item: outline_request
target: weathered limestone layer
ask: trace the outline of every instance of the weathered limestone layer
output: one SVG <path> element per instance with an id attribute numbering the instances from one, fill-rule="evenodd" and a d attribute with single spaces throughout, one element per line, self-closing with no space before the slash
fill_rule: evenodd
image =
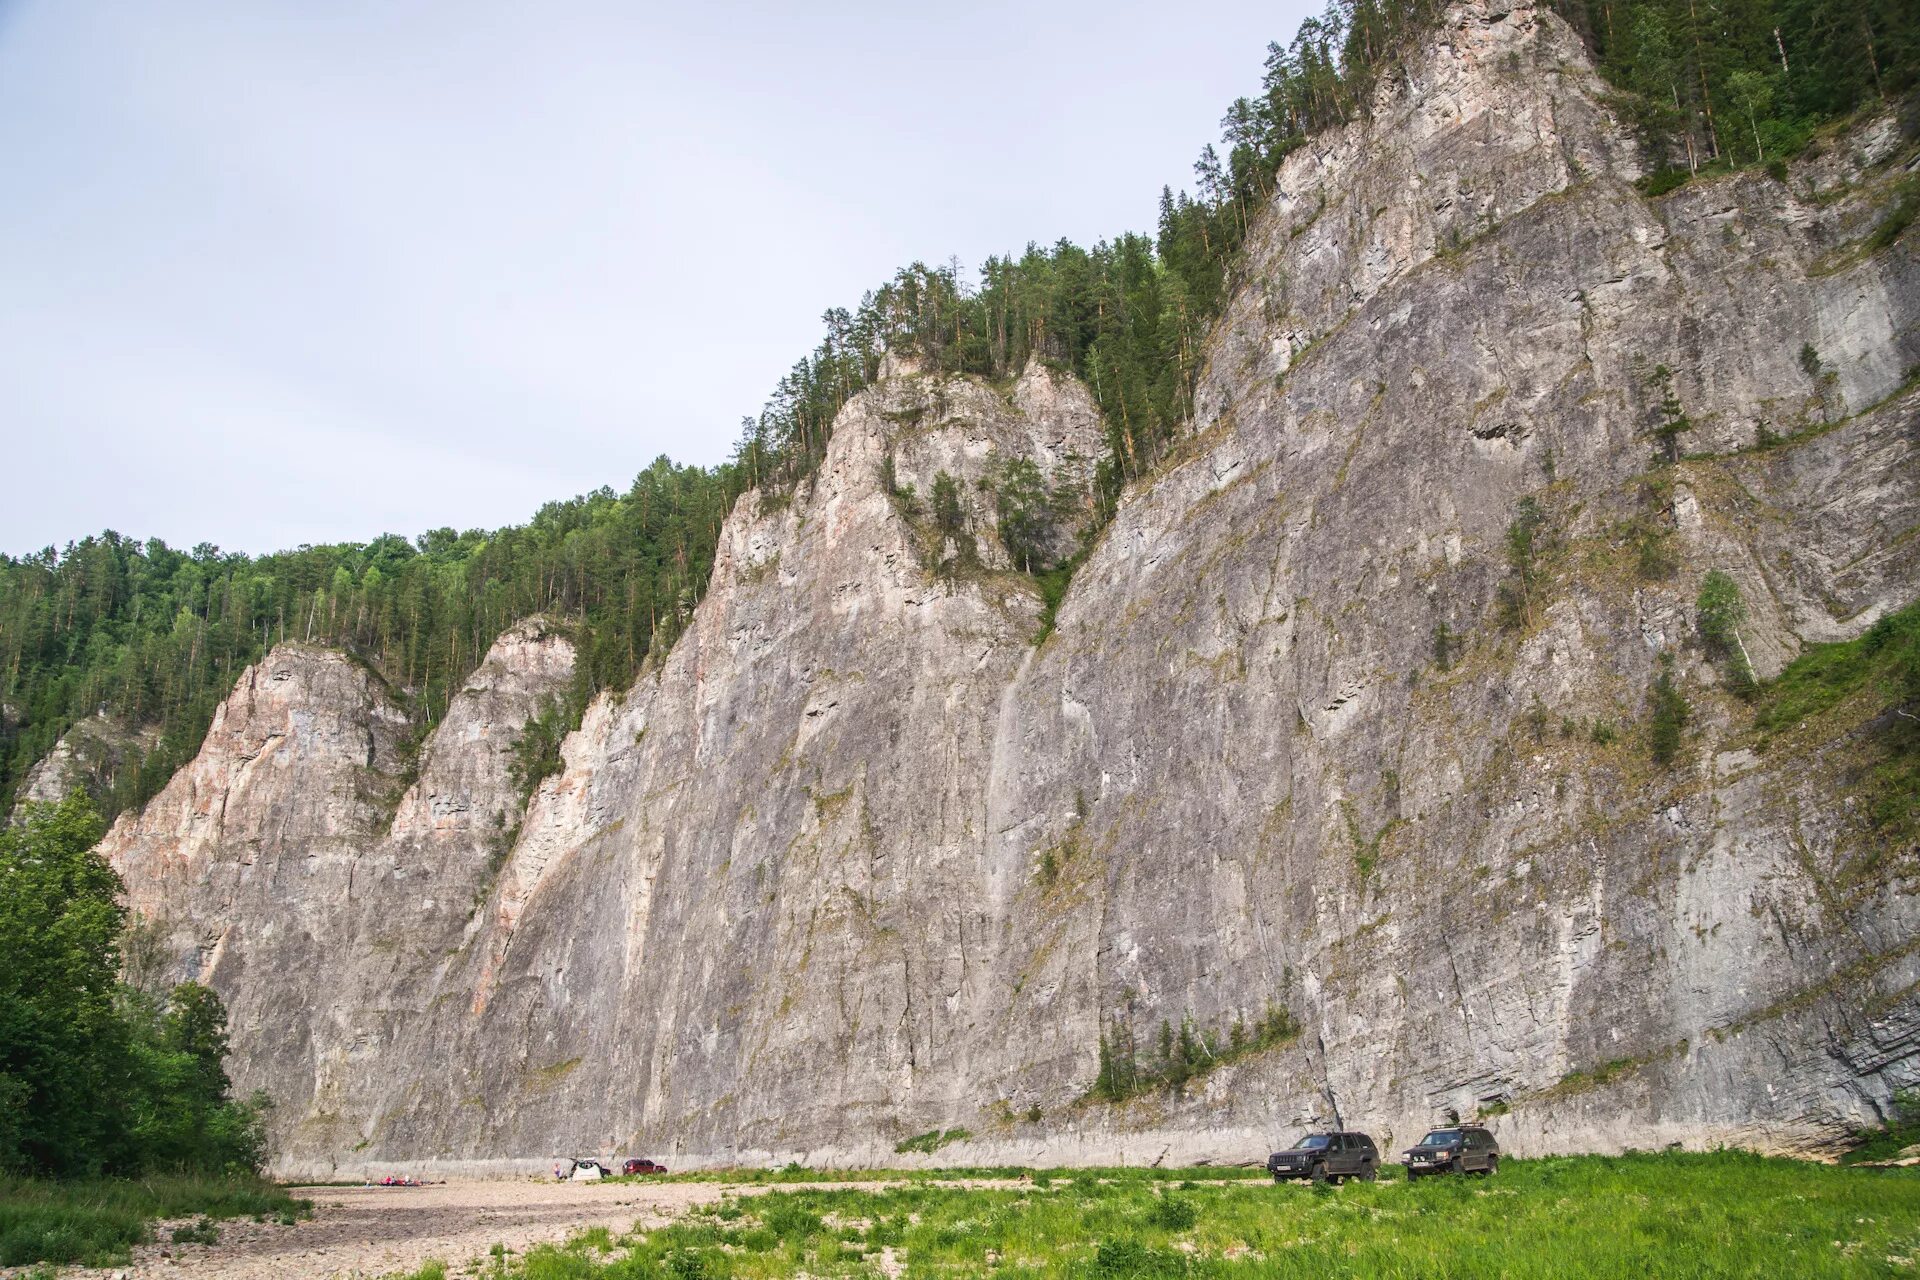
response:
<path id="1" fill-rule="evenodd" d="M 1250 1159 L 1308 1121 L 1340 1118 L 1401 1139 L 1446 1113 L 1487 1114 L 1511 1151 L 1723 1144 L 1820 1151 L 1920 1076 L 1920 925 L 1914 849 L 1881 849 L 1855 802 L 1875 726 L 1834 718 L 1763 740 L 1697 644 L 1691 604 L 1708 569 L 1731 573 L 1753 614 L 1742 637 L 1763 674 L 1920 596 L 1919 270 L 1911 237 L 1865 252 L 1910 142 L 1877 124 L 1774 179 L 1749 173 L 1642 198 L 1636 158 L 1572 36 L 1550 15 L 1502 3 L 1460 6 L 1368 117 L 1290 156 L 1211 347 L 1194 432 L 1098 537 L 1041 644 L 1038 590 L 1010 567 L 982 481 L 1017 459 L 1083 496 L 1102 428 L 1086 390 L 1037 366 L 1008 390 L 900 367 L 843 411 L 820 474 L 788 499 L 748 494 L 727 522 L 711 587 L 677 646 L 622 697 L 596 701 L 523 812 L 505 750 L 570 676 L 571 650 L 535 622 L 504 638 L 405 775 L 399 711 L 375 677 L 339 655 L 286 646 L 244 677 L 197 761 L 107 840 L 137 909 L 165 922 L 181 965 L 230 999 L 239 1082 L 274 1094 L 283 1165 L 301 1171 L 403 1159 L 457 1167 L 636 1149 L 674 1161 L 893 1161 L 904 1137 L 966 1128 L 941 1160 Z M 1087 1101 L 1103 1033 L 1153 1042 L 1162 1024 L 1218 1033 L 1284 1008 L 1299 1036 L 1121 1106 Z M 1665 652 L 1695 708 L 1681 759 L 1656 767 L 1646 752 L 1647 694 Z M 1501 626 L 1505 532 L 1527 498 L 1543 513 L 1542 586 Z M 1651 469 L 1662 364 L 1692 424 L 1678 467 Z M 931 524 L 926 502 L 941 471 L 958 480 L 973 557 Z M 1792 440 L 1754 452 L 1762 427 Z"/>

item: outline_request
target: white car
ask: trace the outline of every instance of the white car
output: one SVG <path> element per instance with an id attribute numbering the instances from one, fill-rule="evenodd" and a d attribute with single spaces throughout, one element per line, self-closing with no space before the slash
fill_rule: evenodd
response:
<path id="1" fill-rule="evenodd" d="M 555 1167 L 555 1176 L 557 1180 L 586 1182 L 599 1180 L 611 1176 L 611 1170 L 600 1162 L 590 1158 L 579 1158 L 558 1162 Z"/>

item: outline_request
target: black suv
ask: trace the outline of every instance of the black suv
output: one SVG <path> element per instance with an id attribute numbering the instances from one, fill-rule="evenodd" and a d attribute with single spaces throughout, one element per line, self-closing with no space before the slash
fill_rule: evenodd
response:
<path id="1" fill-rule="evenodd" d="M 1364 1133 L 1340 1131 L 1308 1133 L 1291 1148 L 1271 1154 L 1266 1166 L 1276 1181 L 1290 1179 L 1307 1179 L 1317 1183 L 1331 1182 L 1339 1183 L 1349 1176 L 1372 1182 L 1377 1176 L 1380 1160 L 1374 1141 Z"/>
<path id="2" fill-rule="evenodd" d="M 1430 1174 L 1471 1172 L 1489 1177 L 1498 1170 L 1499 1147 L 1492 1134 L 1484 1128 L 1459 1126 L 1432 1130 L 1416 1145 L 1401 1154 L 1411 1180 Z"/>

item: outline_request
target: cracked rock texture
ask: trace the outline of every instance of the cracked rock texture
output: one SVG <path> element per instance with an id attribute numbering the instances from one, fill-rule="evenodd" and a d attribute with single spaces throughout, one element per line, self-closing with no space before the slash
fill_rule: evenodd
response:
<path id="1" fill-rule="evenodd" d="M 696 1162 L 893 1162 L 904 1137 L 965 1128 L 940 1161 L 1252 1160 L 1307 1123 L 1337 1118 L 1401 1142 L 1448 1113 L 1485 1114 L 1513 1152 L 1686 1145 L 1824 1151 L 1920 1076 L 1920 920 L 1913 850 L 1877 848 L 1861 802 L 1875 726 L 1838 714 L 1763 741 L 1697 644 L 1691 603 L 1710 568 L 1739 581 L 1751 614 L 1742 639 L 1765 675 L 1810 643 L 1852 636 L 1920 593 L 1920 403 L 1903 379 L 1920 360 L 1920 276 L 1912 233 L 1874 254 L 1864 246 L 1914 150 L 1886 120 L 1831 142 L 1781 182 L 1750 172 L 1643 199 L 1636 155 L 1571 34 L 1541 11 L 1462 5 L 1361 121 L 1290 156 L 1209 351 L 1193 432 L 1097 537 L 1042 644 L 1036 587 L 1011 569 L 979 480 L 1025 458 L 1066 493 L 1083 495 L 1101 427 L 1085 389 L 1036 367 L 1007 391 L 890 362 L 889 377 L 846 407 L 819 475 L 789 498 L 747 494 L 726 524 L 711 587 L 680 642 L 624 695 L 596 701 L 524 811 L 504 751 L 571 673 L 567 642 L 537 621 L 504 636 L 406 774 L 401 713 L 376 677 L 339 654 L 285 645 L 244 676 L 195 762 L 106 841 L 136 909 L 160 921 L 179 972 L 209 979 L 232 1005 L 237 1083 L 273 1094 L 280 1165 L 306 1173 L 400 1160 L 449 1168 L 543 1162 L 564 1148 Z M 1284 1007 L 1300 1035 L 1121 1106 L 1087 1101 L 1103 1032 L 1151 1044 L 1163 1023 L 1218 1034 Z M 1504 533 L 1527 497 L 1544 513 L 1542 587 L 1503 625 Z M 1681 758 L 1661 768 L 1647 754 L 1648 690 L 1664 652 L 1695 707 Z M 1651 468 L 1661 364 L 1693 424 L 1678 467 Z M 926 502 L 939 471 L 959 480 L 973 557 L 930 523 Z"/>

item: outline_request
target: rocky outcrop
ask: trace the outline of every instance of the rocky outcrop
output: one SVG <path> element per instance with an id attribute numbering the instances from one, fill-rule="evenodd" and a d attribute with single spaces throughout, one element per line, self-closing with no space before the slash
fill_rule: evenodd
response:
<path id="1" fill-rule="evenodd" d="M 1874 728 L 1844 711 L 1767 738 L 1696 644 L 1691 601 L 1713 567 L 1742 585 L 1753 662 L 1772 673 L 1808 642 L 1850 636 L 1918 594 L 1920 289 L 1912 236 L 1867 252 L 1904 141 L 1876 125 L 1797 167 L 1786 183 L 1746 173 L 1643 199 L 1634 154 L 1567 29 L 1529 6 L 1462 5 L 1362 120 L 1291 156 L 1210 348 L 1193 433 L 1100 532 L 1042 641 L 1040 594 L 1001 544 L 995 484 L 1028 461 L 1074 524 L 1101 428 L 1084 388 L 1037 368 L 1007 391 L 900 366 L 845 408 L 818 476 L 791 496 L 747 495 L 726 524 L 710 589 L 678 644 L 623 695 L 596 700 L 525 811 L 498 749 L 565 679 L 569 651 L 536 627 L 504 639 L 421 751 L 420 775 L 389 820 L 379 796 L 402 771 L 400 714 L 377 680 L 341 656 L 285 647 L 246 675 L 194 765 L 107 841 L 137 909 L 168 921 L 181 963 L 229 996 L 240 1082 L 275 1094 L 282 1162 L 301 1171 L 398 1157 L 457 1164 L 642 1147 L 671 1161 L 892 1161 L 903 1138 L 964 1129 L 940 1159 L 1245 1159 L 1301 1125 L 1338 1116 L 1392 1139 L 1450 1113 L 1487 1115 L 1513 1151 L 1725 1144 L 1819 1151 L 1920 1075 L 1920 911 L 1907 893 L 1916 851 L 1880 849 L 1858 804 Z M 1297 1025 L 1185 1085 L 1116 1104 L 1088 1099 L 1103 1041 L 1151 1045 L 1163 1026 L 1220 1042 L 1258 1021 Z M 1667 654 L 1695 712 L 1680 758 L 1657 766 L 1646 749 L 1648 691 Z M 1690 424 L 1679 466 L 1653 468 L 1661 367 Z M 1519 596 L 1505 538 L 1521 511 L 1537 512 L 1539 555 Z M 959 534 L 929 506 L 942 471 L 960 498 Z"/>
<path id="2" fill-rule="evenodd" d="M 385 1072 L 384 1053 L 437 975 L 427 955 L 470 922 L 505 858 L 524 799 L 511 771 L 511 750 L 526 722 L 567 691 L 574 651 L 564 636 L 537 618 L 505 633 L 459 692 L 424 747 L 415 743 L 399 698 L 375 671 L 348 655 L 302 644 L 282 644 L 246 672 L 216 714 L 200 755 L 137 815 L 122 815 L 101 847 L 121 875 L 145 941 L 172 959 L 174 980 L 191 978 L 212 984 L 228 1000 L 238 1089 L 269 1092 L 290 1151 L 328 1147 L 342 1131 L 337 1099 L 368 1071 Z"/>
<path id="3" fill-rule="evenodd" d="M 143 757 L 156 745 L 158 736 L 154 731 L 133 729 L 103 711 L 78 722 L 58 739 L 51 750 L 26 772 L 16 794 L 12 821 L 19 822 L 23 805 L 58 803 L 76 792 L 84 792 L 97 802 L 108 796 L 127 769 L 137 769 Z M 8 709 L 0 710 L 0 720 L 5 720 Z"/>

